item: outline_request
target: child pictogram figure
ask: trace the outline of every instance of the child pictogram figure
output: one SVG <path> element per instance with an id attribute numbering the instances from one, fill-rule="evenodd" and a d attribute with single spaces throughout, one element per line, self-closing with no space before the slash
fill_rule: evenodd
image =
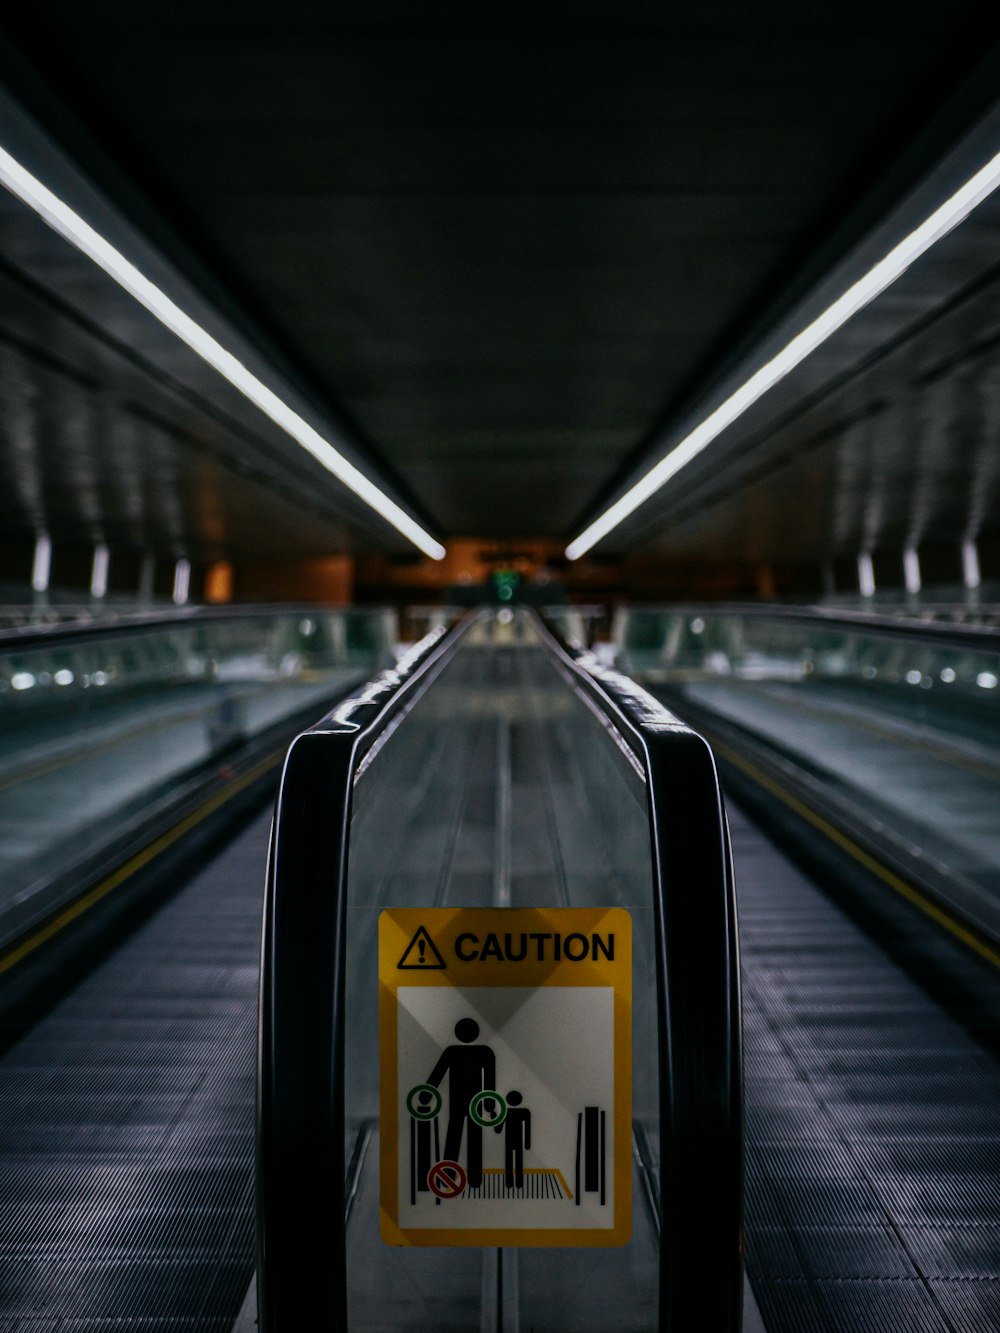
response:
<path id="1" fill-rule="evenodd" d="M 519 1090 L 512 1090 L 506 1095 L 507 1112 L 503 1123 L 496 1126 L 495 1133 L 504 1133 L 505 1181 L 507 1188 L 522 1188 L 524 1183 L 524 1153 L 531 1148 L 531 1111 L 522 1106 L 523 1098 Z"/>
<path id="2" fill-rule="evenodd" d="M 482 1154 L 482 1128 L 470 1115 L 470 1106 L 473 1098 L 482 1091 L 495 1088 L 496 1069 L 494 1052 L 490 1046 L 475 1043 L 481 1030 L 474 1019 L 466 1017 L 456 1023 L 454 1031 L 459 1043 L 446 1047 L 428 1078 L 428 1084 L 438 1087 L 447 1073 L 448 1077 L 448 1121 L 445 1138 L 444 1159 L 459 1162 L 463 1135 L 466 1139 L 468 1185 L 474 1188 L 481 1186 L 483 1177 Z M 484 1105 L 487 1114 L 492 1106 Z"/>

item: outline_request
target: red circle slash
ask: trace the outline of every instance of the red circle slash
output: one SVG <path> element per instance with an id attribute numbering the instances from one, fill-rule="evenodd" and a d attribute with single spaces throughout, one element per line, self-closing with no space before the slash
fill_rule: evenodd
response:
<path id="1" fill-rule="evenodd" d="M 443 1160 L 435 1164 L 428 1173 L 427 1182 L 429 1188 L 440 1199 L 451 1199 L 460 1196 L 465 1189 L 467 1181 L 467 1175 L 465 1170 L 457 1161 Z"/>

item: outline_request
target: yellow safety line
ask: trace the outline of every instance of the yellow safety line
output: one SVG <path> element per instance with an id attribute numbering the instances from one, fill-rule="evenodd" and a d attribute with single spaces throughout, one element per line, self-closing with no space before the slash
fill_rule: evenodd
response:
<path id="1" fill-rule="evenodd" d="M 569 1187 L 559 1168 L 554 1168 L 555 1172 L 558 1176 L 568 1199 L 572 1200 L 573 1197 L 572 1192 Z"/>
<path id="2" fill-rule="evenodd" d="M 38 929 L 0 956 L 0 975 L 6 972 L 73 921 L 219 808 L 227 801 L 279 763 L 285 752 L 283 748 L 260 761 L 246 773 L 210 798 L 90 890 L 54 916 Z"/>
<path id="3" fill-rule="evenodd" d="M 947 913 L 914 886 L 890 870 L 841 831 L 801 801 L 780 784 L 758 769 L 733 749 L 713 738 L 711 743 L 719 754 L 780 800 L 886 884 L 988 962 L 1000 970 L 1000 953 Z"/>

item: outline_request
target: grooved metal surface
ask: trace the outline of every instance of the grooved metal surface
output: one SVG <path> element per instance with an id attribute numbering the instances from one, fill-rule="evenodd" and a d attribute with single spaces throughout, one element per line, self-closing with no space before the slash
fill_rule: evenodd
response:
<path id="1" fill-rule="evenodd" d="M 256 1007 L 261 902 L 269 817 L 262 816 L 104 961 L 0 1061 L 0 1327 L 4 1333 L 143 1330 L 229 1333 L 253 1271 L 253 1169 Z"/>
<path id="2" fill-rule="evenodd" d="M 1000 1068 L 978 1045 L 738 813 L 731 811 L 743 948 L 748 1130 L 748 1268 L 769 1333 L 987 1333 L 1000 1325 Z M 250 1279 L 253 1263 L 252 1215 L 254 1055 L 259 914 L 268 817 L 261 818 L 109 958 L 0 1061 L 0 1329 L 24 1333 L 154 1329 L 228 1332 Z M 525 807 L 526 737 L 516 726 L 511 735 L 514 811 Z M 515 861 L 515 883 L 538 895 L 537 867 Z M 468 817 L 495 818 L 497 803 L 472 791 Z"/>
<path id="3" fill-rule="evenodd" d="M 1000 1324 L 1000 1069 L 990 1055 L 736 811 L 731 811 L 743 965 L 747 1114 L 747 1259 L 749 1276 L 769 1333 L 995 1333 Z"/>

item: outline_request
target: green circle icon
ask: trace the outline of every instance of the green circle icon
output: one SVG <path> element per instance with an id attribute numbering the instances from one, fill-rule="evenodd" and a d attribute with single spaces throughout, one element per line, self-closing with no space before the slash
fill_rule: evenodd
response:
<path id="1" fill-rule="evenodd" d="M 495 1128 L 503 1123 L 507 1113 L 507 1105 L 505 1100 L 497 1091 L 485 1090 L 476 1094 L 470 1102 L 469 1113 L 472 1119 L 480 1126 L 486 1128 Z M 498 1113 L 492 1116 L 481 1115 L 480 1108 L 485 1101 L 492 1101 L 497 1103 Z"/>
<path id="2" fill-rule="evenodd" d="M 435 1118 L 441 1109 L 442 1099 L 439 1089 L 429 1084 L 421 1084 L 412 1088 L 406 1096 L 406 1109 L 413 1119 L 420 1121 L 427 1121 Z M 430 1101 L 422 1106 L 418 1100 L 420 1093 L 431 1093 Z"/>

